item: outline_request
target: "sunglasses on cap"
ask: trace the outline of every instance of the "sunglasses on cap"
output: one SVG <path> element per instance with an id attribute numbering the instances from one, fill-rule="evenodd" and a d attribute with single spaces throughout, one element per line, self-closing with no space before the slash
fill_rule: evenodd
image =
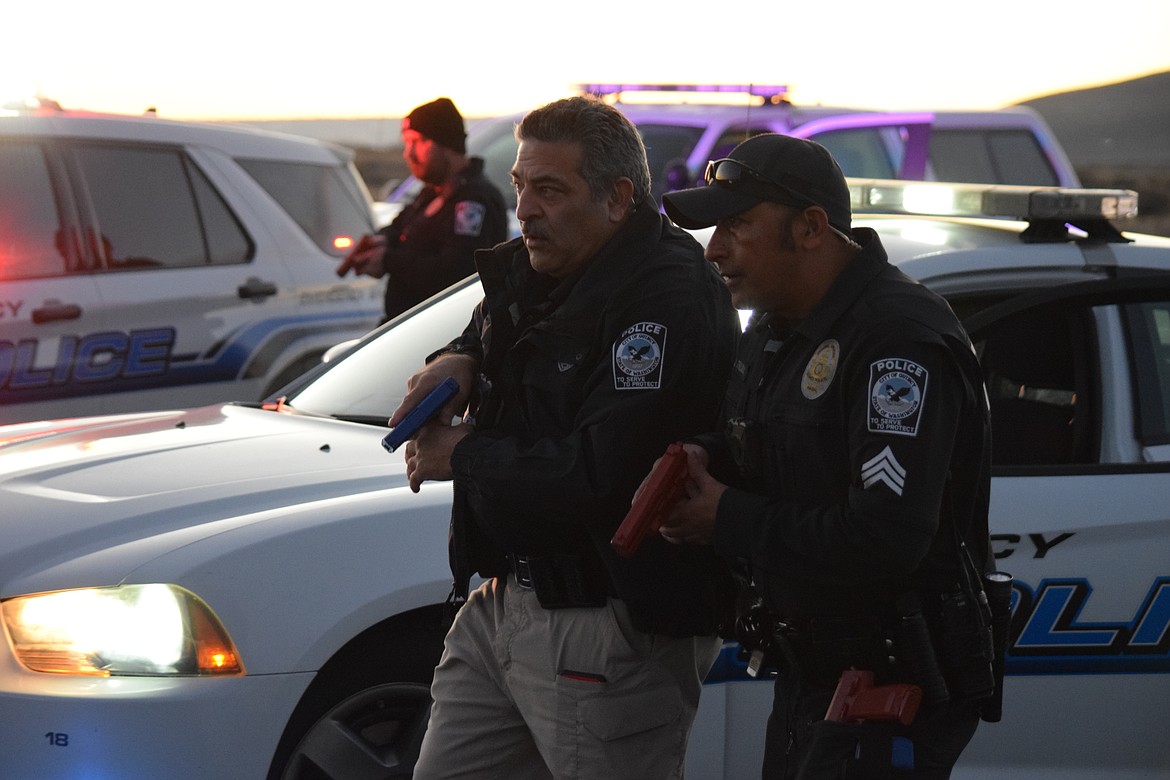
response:
<path id="1" fill-rule="evenodd" d="M 716 184 L 782 204 L 798 208 L 806 208 L 817 204 L 812 200 L 790 188 L 754 170 L 740 161 L 729 158 L 708 161 L 703 178 L 708 185 Z"/>
<path id="2" fill-rule="evenodd" d="M 811 207 L 823 208 L 812 199 L 754 170 L 740 161 L 728 157 L 708 162 L 703 178 L 709 186 L 715 184 L 750 195 L 795 208 L 804 209 Z M 854 248 L 861 248 L 848 233 L 830 224 L 828 229 Z"/>

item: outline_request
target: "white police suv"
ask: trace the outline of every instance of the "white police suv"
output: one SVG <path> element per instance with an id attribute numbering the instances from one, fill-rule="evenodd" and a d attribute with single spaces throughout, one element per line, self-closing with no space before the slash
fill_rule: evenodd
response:
<path id="1" fill-rule="evenodd" d="M 645 143 L 656 200 L 665 192 L 699 184 L 707 161 L 722 158 L 739 143 L 754 135 L 769 132 L 814 139 L 832 152 L 847 176 L 886 179 L 961 181 L 994 184 L 1079 186 L 1079 178 L 1051 130 L 1037 113 L 1025 107 L 991 111 L 927 111 L 893 112 L 862 111 L 841 107 L 804 106 L 791 102 L 787 85 L 618 84 L 580 84 L 578 90 L 610 101 L 638 127 Z M 468 153 L 485 158 L 485 174 L 501 191 L 513 210 L 516 204 L 510 174 L 518 146 L 512 131 L 522 114 L 484 120 L 470 127 Z M 409 178 L 390 195 L 390 216 L 422 186 Z"/>
<path id="2" fill-rule="evenodd" d="M 351 163 L 351 152 L 310 140 L 240 128 L 170 121 L 153 116 L 131 117 L 90 114 L 48 105 L 0 112 L 0 422 L 195 405 L 231 399 L 260 399 L 316 363 L 329 345 L 364 334 L 380 321 L 381 283 L 367 278 L 341 281 L 334 270 L 353 239 L 374 229 L 369 196 Z"/>
<path id="3" fill-rule="evenodd" d="M 372 778 L 409 776 L 429 707 L 427 683 L 441 650 L 443 602 L 450 588 L 446 551 L 450 485 L 436 482 L 410 492 L 401 455 L 381 448 L 387 418 L 425 354 L 461 330 L 481 291 L 468 279 L 364 338 L 354 349 L 307 374 L 269 402 L 0 426 L 0 616 L 0 778 Z M 877 228 L 894 262 L 946 296 L 965 317 L 983 359 L 995 426 L 991 525 L 999 567 L 1016 575 L 1003 721 L 982 726 L 954 774 L 956 778 L 1165 778 L 1170 761 L 1162 711 L 1170 695 L 1170 277 L 1170 239 L 1117 233 L 1110 220 L 1134 211 L 1131 192 L 964 186 L 853 180 L 857 224 Z M 688 778 L 732 780 L 758 775 L 772 685 L 749 677 L 730 643 L 708 677 L 687 759 Z"/>

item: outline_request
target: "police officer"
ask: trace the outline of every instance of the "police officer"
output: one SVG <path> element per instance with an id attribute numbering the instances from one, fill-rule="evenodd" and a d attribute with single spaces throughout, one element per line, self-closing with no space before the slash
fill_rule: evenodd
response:
<path id="1" fill-rule="evenodd" d="M 447 411 L 458 415 L 471 400 L 465 423 L 454 426 L 429 424 L 407 446 L 407 474 L 414 490 L 428 479 L 455 479 L 450 553 L 457 592 L 465 593 L 473 571 L 488 579 L 462 605 L 447 636 L 432 688 L 434 707 L 414 777 L 605 778 L 681 778 L 686 744 L 704 676 L 717 656 L 719 608 L 733 584 L 726 567 L 710 549 L 674 546 L 655 536 L 628 559 L 617 558 L 609 544 L 642 477 L 670 441 L 714 427 L 740 328 L 728 294 L 693 238 L 664 219 L 652 198 L 645 150 L 636 128 L 616 109 L 591 97 L 557 101 L 527 114 L 515 130 L 520 145 L 512 173 L 523 237 L 475 256 L 485 294 L 464 333 L 440 351 L 410 381 L 408 394 L 389 422 L 394 426 L 424 394 L 450 375 L 464 388 Z"/>
<path id="2" fill-rule="evenodd" d="M 750 138 L 707 168 L 706 186 L 665 195 L 665 212 L 683 228 L 715 227 L 705 257 L 718 268 L 736 306 L 756 313 L 741 343 L 722 413 L 728 428 L 686 444 L 692 488 L 661 531 L 674 542 L 709 543 L 734 564 L 746 589 L 741 638 L 756 664 L 777 672 L 774 705 L 767 727 L 764 777 L 945 777 L 976 729 L 982 701 L 993 694 L 989 621 L 980 582 L 988 562 L 989 418 L 979 365 L 967 337 L 946 302 L 890 265 L 878 236 L 868 228 L 851 229 L 850 192 L 829 152 L 815 142 L 777 135 Z M 923 693 L 922 705 L 910 725 L 873 721 L 858 725 L 824 720 L 843 670 L 870 671 L 876 684 L 915 684 Z"/>
<path id="3" fill-rule="evenodd" d="M 500 191 L 483 175 L 484 160 L 466 155 L 464 119 L 450 99 L 443 97 L 414 109 L 402 120 L 403 155 L 413 176 L 425 184 L 420 192 L 389 225 L 374 236 L 363 237 L 337 269 L 342 277 L 351 269 L 374 278 L 389 274 L 385 291 L 384 322 L 460 280 L 474 273 L 474 251 L 506 241 L 508 229 L 507 209 Z"/>

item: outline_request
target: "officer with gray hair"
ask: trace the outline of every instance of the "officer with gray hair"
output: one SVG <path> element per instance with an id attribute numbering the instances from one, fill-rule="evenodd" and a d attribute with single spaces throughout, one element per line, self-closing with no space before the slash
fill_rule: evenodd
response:
<path id="1" fill-rule="evenodd" d="M 453 620 L 432 685 L 433 707 L 415 778 L 680 778 L 703 680 L 719 651 L 720 612 L 734 588 L 728 569 L 711 550 L 677 546 L 655 536 L 629 558 L 620 558 L 609 544 L 643 475 L 669 442 L 713 427 L 740 329 L 729 295 L 695 240 L 663 217 L 652 198 L 645 151 L 638 130 L 616 109 L 596 99 L 579 97 L 554 102 L 527 114 L 515 129 L 519 147 L 512 172 L 522 237 L 475 256 L 485 294 L 466 329 L 411 378 L 405 402 L 390 418 L 393 426 L 437 384 L 452 376 L 463 389 L 441 416 L 464 415 L 460 425 L 429 424 L 406 447 L 408 479 L 415 490 L 427 479 L 455 480 L 450 549 L 457 598 L 465 596 L 474 572 L 487 579 L 469 595 Z"/>

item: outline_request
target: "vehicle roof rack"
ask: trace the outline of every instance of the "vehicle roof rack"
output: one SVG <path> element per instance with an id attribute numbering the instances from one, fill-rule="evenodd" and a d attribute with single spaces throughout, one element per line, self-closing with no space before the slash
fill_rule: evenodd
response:
<path id="1" fill-rule="evenodd" d="M 616 101 L 620 101 L 622 94 L 627 92 L 650 93 L 690 93 L 711 95 L 744 94 L 761 99 L 762 104 L 774 104 L 787 103 L 788 85 L 730 84 L 639 84 L 617 83 L 583 83 L 575 86 L 581 93 L 590 94 L 600 97 L 611 97 Z"/>
<path id="2" fill-rule="evenodd" d="M 1129 242 L 1109 221 L 1135 217 L 1138 212 L 1138 192 L 1124 189 L 1090 189 L 1038 186 L 948 183 L 849 178 L 848 183 L 852 208 L 855 213 L 925 215 L 954 217 L 1009 218 L 1029 221 L 1029 226 L 1021 235 L 1022 241 L 1034 243 L 1062 242 L 1075 239 L 1109 242 Z M 1077 228 L 1084 236 L 1074 235 L 1069 228 Z"/>

